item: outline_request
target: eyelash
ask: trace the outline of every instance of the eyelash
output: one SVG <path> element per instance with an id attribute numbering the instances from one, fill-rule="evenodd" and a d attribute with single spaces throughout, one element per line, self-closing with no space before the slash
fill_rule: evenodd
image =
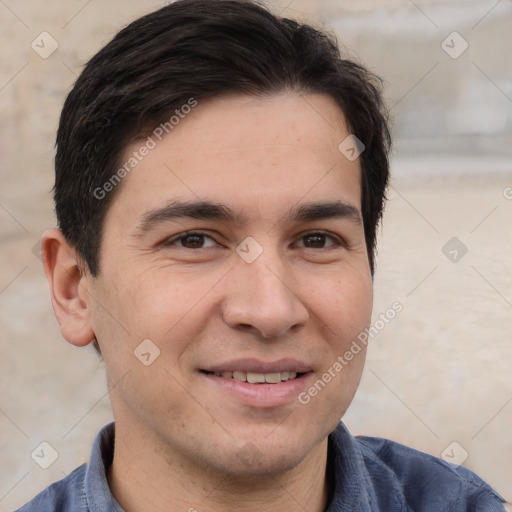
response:
<path id="1" fill-rule="evenodd" d="M 214 240 L 211 236 L 207 234 L 200 231 L 187 231 L 189 232 L 184 232 L 165 240 L 163 243 L 164 246 L 172 246 L 175 242 L 185 238 L 189 236 L 195 235 L 199 235 Z M 323 235 L 331 239 L 334 243 L 334 245 L 345 247 L 346 245 L 343 240 L 339 237 L 328 232 L 322 231 L 312 231 L 304 234 L 300 236 L 300 239 L 313 235 Z M 204 249 L 203 247 L 192 249 L 184 247 L 181 248 L 192 250 L 197 250 Z M 320 249 L 328 249 L 333 246 L 328 246 L 319 248 Z M 314 248 L 307 248 L 310 249 L 316 249 Z"/>

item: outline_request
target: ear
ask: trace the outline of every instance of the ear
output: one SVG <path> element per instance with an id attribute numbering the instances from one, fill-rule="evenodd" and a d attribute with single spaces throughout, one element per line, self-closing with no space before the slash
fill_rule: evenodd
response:
<path id="1" fill-rule="evenodd" d="M 70 343 L 77 346 L 84 346 L 92 342 L 95 338 L 90 319 L 90 307 L 92 298 L 84 287 L 84 283 L 87 279 L 79 267 L 76 251 L 70 246 L 59 229 L 53 228 L 44 232 L 41 242 L 41 247 L 44 270 L 49 283 L 53 308 L 64 338 Z"/>

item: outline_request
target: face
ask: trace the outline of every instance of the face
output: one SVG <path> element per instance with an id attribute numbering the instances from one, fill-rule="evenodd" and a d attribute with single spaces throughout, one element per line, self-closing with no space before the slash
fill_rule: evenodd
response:
<path id="1" fill-rule="evenodd" d="M 261 99 L 245 96 L 225 97 L 200 104 L 125 177 L 105 219 L 98 277 L 86 282 L 91 298 L 91 324 L 105 359 L 115 419 L 160 444 L 159 449 L 210 469 L 233 474 L 282 471 L 295 467 L 322 443 L 346 411 L 359 383 L 365 355 L 363 350 L 340 371 L 332 371 L 334 363 L 369 324 L 372 304 L 372 285 L 360 209 L 360 162 L 346 160 L 337 147 L 349 135 L 342 113 L 332 98 L 322 95 L 301 96 L 290 92 Z M 312 395 L 307 392 L 330 369 L 335 376 Z M 126 160 L 142 145 L 138 142 L 126 149 Z"/>

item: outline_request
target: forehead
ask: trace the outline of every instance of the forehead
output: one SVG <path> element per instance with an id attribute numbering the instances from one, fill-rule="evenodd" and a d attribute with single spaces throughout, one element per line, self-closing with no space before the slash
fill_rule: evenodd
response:
<path id="1" fill-rule="evenodd" d="M 155 206 L 167 204 L 171 201 L 206 200 L 229 205 L 234 210 L 257 216 L 268 216 L 301 201 L 341 200 L 359 207 L 360 189 L 360 168 L 358 160 L 350 161 L 337 148 L 349 134 L 342 111 L 334 100 L 326 95 L 304 95 L 290 92 L 263 98 L 244 96 L 224 97 L 200 103 L 174 122 L 172 129 L 159 140 L 153 132 L 148 139 L 139 140 L 127 147 L 122 158 L 125 162 L 139 152 L 137 165 L 124 177 L 112 208 L 121 211 L 127 221 Z M 141 149 L 144 145 L 153 147 L 141 158 Z"/>

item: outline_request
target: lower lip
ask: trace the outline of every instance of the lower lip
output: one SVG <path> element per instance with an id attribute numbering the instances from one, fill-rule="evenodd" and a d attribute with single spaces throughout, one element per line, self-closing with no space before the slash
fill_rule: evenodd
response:
<path id="1" fill-rule="evenodd" d="M 220 377 L 213 374 L 209 374 L 201 373 L 202 376 L 223 392 L 229 394 L 244 405 L 255 407 L 277 407 L 289 404 L 297 399 L 300 392 L 307 388 L 309 382 L 313 375 L 311 371 L 293 379 L 275 384 L 269 384 L 263 383 L 257 384 L 253 384 L 231 378 Z"/>

